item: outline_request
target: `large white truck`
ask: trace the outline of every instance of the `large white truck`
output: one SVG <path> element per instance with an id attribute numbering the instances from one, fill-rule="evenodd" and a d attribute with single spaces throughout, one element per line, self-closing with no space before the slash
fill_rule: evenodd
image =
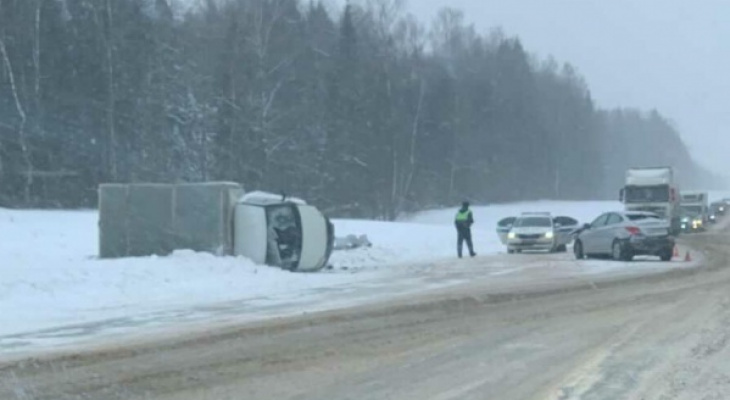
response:
<path id="1" fill-rule="evenodd" d="M 675 178 L 673 169 L 669 167 L 649 167 L 645 168 L 631 168 L 626 171 L 625 185 L 621 190 L 620 197 L 626 211 L 645 211 L 654 213 L 670 222 L 672 235 L 679 235 L 681 231 L 681 220 L 680 195 Z"/>
<path id="2" fill-rule="evenodd" d="M 241 184 L 226 182 L 209 182 L 204 183 L 155 184 L 151 183 L 116 184 L 102 184 L 99 189 L 99 254 L 101 258 L 136 257 L 152 255 L 168 255 L 176 250 L 187 249 L 224 256 L 229 255 L 246 257 L 259 264 L 264 264 L 298 272 L 314 272 L 326 267 L 333 248 L 334 226 L 317 208 L 299 199 L 261 192 L 245 193 Z"/>
<path id="3" fill-rule="evenodd" d="M 710 209 L 708 196 L 708 192 L 688 191 L 683 191 L 681 194 L 681 208 L 685 214 L 692 215 L 700 217 L 704 225 L 710 222 Z"/>

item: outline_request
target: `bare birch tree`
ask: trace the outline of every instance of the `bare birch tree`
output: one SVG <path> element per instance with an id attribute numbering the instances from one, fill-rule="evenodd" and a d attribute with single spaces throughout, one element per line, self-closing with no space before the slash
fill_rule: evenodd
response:
<path id="1" fill-rule="evenodd" d="M 19 119 L 17 126 L 17 134 L 25 169 L 23 172 L 25 178 L 24 191 L 24 201 L 29 204 L 31 201 L 31 188 L 33 184 L 33 165 L 31 157 L 26 129 L 27 115 L 19 95 L 19 89 L 16 83 L 15 75 L 12 64 L 7 51 L 4 38 L 0 36 L 0 51 L 8 76 L 12 96 Z"/>

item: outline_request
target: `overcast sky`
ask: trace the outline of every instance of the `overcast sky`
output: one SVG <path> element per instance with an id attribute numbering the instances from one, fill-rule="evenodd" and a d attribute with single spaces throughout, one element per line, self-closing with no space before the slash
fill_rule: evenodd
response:
<path id="1" fill-rule="evenodd" d="M 730 172 L 730 135 L 726 134 L 730 120 L 730 1 L 724 0 L 414 0 L 408 0 L 407 9 L 424 21 L 431 21 L 440 8 L 447 6 L 463 10 L 468 20 L 484 33 L 499 25 L 507 34 L 521 37 L 527 50 L 544 58 L 550 55 L 574 65 L 588 81 L 595 99 L 601 107 L 628 106 L 649 109 L 655 108 L 674 121 L 696 159 L 716 172 Z"/>

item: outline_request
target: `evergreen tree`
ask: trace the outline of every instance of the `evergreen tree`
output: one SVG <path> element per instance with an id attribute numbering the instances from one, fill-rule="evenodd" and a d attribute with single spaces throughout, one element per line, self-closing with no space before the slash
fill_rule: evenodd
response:
<path id="1" fill-rule="evenodd" d="M 451 206 L 467 197 L 475 203 L 553 198 L 558 199 L 615 198 L 626 168 L 645 165 L 673 165 L 685 186 L 699 182 L 708 186 L 717 178 L 695 164 L 673 123 L 658 112 L 630 109 L 602 110 L 595 105 L 588 86 L 572 66 L 533 58 L 519 40 L 497 31 L 481 36 L 457 9 L 444 9 L 428 30 L 399 9 L 397 0 L 368 1 L 364 6 L 349 4 L 332 15 L 319 0 L 205 0 L 183 15 L 169 0 L 0 0 L 0 206 L 90 207 L 96 204 L 96 186 L 102 182 L 230 180 L 242 183 L 247 190 L 283 191 L 303 196 L 332 215 L 392 219 L 402 213 L 432 207 Z"/>

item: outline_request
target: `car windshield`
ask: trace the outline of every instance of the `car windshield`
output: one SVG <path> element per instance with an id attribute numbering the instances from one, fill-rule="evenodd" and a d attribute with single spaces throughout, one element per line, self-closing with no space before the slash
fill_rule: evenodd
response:
<path id="1" fill-rule="evenodd" d="M 517 220 L 514 226 L 517 227 L 552 227 L 552 220 L 548 217 L 524 217 Z"/>
<path id="2" fill-rule="evenodd" d="M 661 202 L 665 202 L 669 201 L 669 187 L 665 185 L 658 186 L 634 187 L 627 187 L 625 190 L 624 199 L 626 203 L 640 203 Z"/>

